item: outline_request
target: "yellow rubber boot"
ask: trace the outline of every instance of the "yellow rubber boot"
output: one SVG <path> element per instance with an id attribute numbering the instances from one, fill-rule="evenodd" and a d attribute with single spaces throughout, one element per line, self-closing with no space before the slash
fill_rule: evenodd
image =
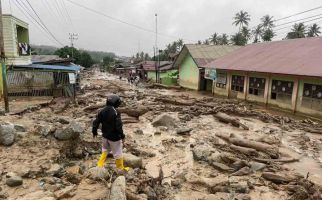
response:
<path id="1" fill-rule="evenodd" d="M 116 159 L 115 162 L 116 164 L 116 168 L 123 171 L 127 171 L 125 172 L 129 171 L 130 168 L 128 167 L 124 167 L 124 162 L 123 158 L 119 159 Z"/>
<path id="2" fill-rule="evenodd" d="M 98 162 L 97 161 L 97 166 L 100 167 L 104 167 L 104 164 L 106 160 L 107 156 L 107 152 L 105 151 L 103 152 L 102 153 Z"/>

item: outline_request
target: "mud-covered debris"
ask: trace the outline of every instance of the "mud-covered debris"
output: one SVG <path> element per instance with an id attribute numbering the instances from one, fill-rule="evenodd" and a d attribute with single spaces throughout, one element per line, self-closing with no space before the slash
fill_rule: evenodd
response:
<path id="1" fill-rule="evenodd" d="M 110 200 L 126 200 L 126 194 L 125 190 L 126 188 L 126 184 L 125 177 L 124 176 L 120 176 L 116 178 L 116 179 L 113 183 L 111 189 L 110 196 Z"/>
<path id="2" fill-rule="evenodd" d="M 14 129 L 14 125 L 10 124 L 6 124 L 8 125 L 0 125 L 0 144 L 2 145 L 9 146 L 13 144 L 16 138 L 16 130 Z"/>
<path id="3" fill-rule="evenodd" d="M 14 129 L 18 132 L 26 132 L 27 130 L 28 129 L 24 126 L 19 124 L 14 124 Z"/>
<path id="4" fill-rule="evenodd" d="M 57 200 L 60 200 L 61 199 L 73 197 L 75 195 L 74 190 L 75 190 L 75 186 L 71 185 L 72 186 L 67 186 L 67 187 L 61 190 L 54 192 L 54 195 Z"/>
<path id="5" fill-rule="evenodd" d="M 216 162 L 212 162 L 211 164 L 215 169 L 226 172 L 230 172 L 230 173 L 234 171 L 234 169 L 222 163 Z"/>
<path id="6" fill-rule="evenodd" d="M 74 121 L 72 121 L 67 127 L 63 129 L 59 129 L 55 131 L 55 138 L 57 138 L 59 140 L 70 140 L 78 138 L 84 131 L 83 127 L 81 125 Z"/>
<path id="7" fill-rule="evenodd" d="M 244 167 L 235 172 L 230 175 L 232 176 L 243 176 L 248 175 L 252 173 L 252 170 L 247 166 Z"/>
<path id="8" fill-rule="evenodd" d="M 137 168 L 142 168 L 143 166 L 143 162 L 142 158 L 139 157 L 128 153 L 124 153 L 123 156 L 124 160 L 124 164 L 126 167 Z"/>
<path id="9" fill-rule="evenodd" d="M 192 151 L 193 155 L 193 158 L 198 161 L 200 160 L 208 162 L 209 158 L 209 157 L 212 156 L 210 155 L 216 151 L 207 145 L 203 145 L 199 144 L 195 146 L 194 146 Z"/>
<path id="10" fill-rule="evenodd" d="M 194 129 L 190 128 L 180 128 L 176 129 L 176 134 L 181 135 L 190 135 L 190 132 Z"/>
<path id="11" fill-rule="evenodd" d="M 12 172 L 11 172 L 7 174 L 6 177 L 6 184 L 11 187 L 14 187 L 19 186 L 23 184 L 23 179 L 19 176 L 16 174 Z"/>
<path id="12" fill-rule="evenodd" d="M 143 135 L 143 130 L 141 129 L 137 129 L 133 132 L 138 135 Z"/>
<path id="13" fill-rule="evenodd" d="M 250 162 L 249 162 L 251 170 L 254 171 L 259 171 L 265 168 L 266 168 L 267 165 L 262 163 L 252 161 Z"/>
<path id="14" fill-rule="evenodd" d="M 154 127 L 163 126 L 170 128 L 174 128 L 177 127 L 177 121 L 179 121 L 172 116 L 166 113 L 164 113 L 156 117 L 152 123 L 152 124 Z"/>
<path id="15" fill-rule="evenodd" d="M 87 177 L 93 180 L 99 181 L 106 180 L 110 177 L 110 173 L 109 172 L 106 168 L 98 167 L 93 167 L 88 170 Z"/>
<path id="16" fill-rule="evenodd" d="M 48 175 L 52 176 L 61 177 L 63 173 L 63 170 L 62 166 L 58 165 L 60 164 L 54 163 L 56 164 L 52 164 L 50 168 L 47 172 Z"/>
<path id="17" fill-rule="evenodd" d="M 278 173 L 265 172 L 263 174 L 262 172 L 262 177 L 268 180 L 278 184 L 288 183 L 297 179 L 296 178 L 295 176 L 290 176 L 286 174 L 280 173 L 276 174 Z"/>
<path id="18" fill-rule="evenodd" d="M 55 128 L 54 130 L 53 126 L 49 125 L 37 125 L 35 128 L 34 132 L 41 135 L 46 137 L 47 136 L 50 134 L 55 132 Z"/>

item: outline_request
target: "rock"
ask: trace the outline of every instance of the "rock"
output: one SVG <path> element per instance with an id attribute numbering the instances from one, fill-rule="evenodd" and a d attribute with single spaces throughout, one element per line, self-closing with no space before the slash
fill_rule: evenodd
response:
<path id="1" fill-rule="evenodd" d="M 67 117 L 60 117 L 56 120 L 60 123 L 63 124 L 68 124 L 71 122 L 69 121 L 73 121 L 69 118 Z"/>
<path id="2" fill-rule="evenodd" d="M 233 172 L 234 170 L 234 169 L 229 167 L 226 165 L 222 163 L 216 162 L 212 162 L 211 165 L 218 170 L 229 172 Z"/>
<path id="3" fill-rule="evenodd" d="M 0 110 L 0 116 L 5 116 L 5 110 L 1 109 Z"/>
<path id="4" fill-rule="evenodd" d="M 25 127 L 23 125 L 15 124 L 14 127 L 15 130 L 19 132 L 26 132 L 27 131 Z"/>
<path id="5" fill-rule="evenodd" d="M 143 167 L 143 163 L 142 158 L 136 156 L 131 154 L 125 153 L 123 155 L 124 160 L 124 164 L 126 167 L 137 168 L 141 168 Z"/>
<path id="6" fill-rule="evenodd" d="M 14 125 L 10 124 L 8 125 L 0 125 L 0 144 L 2 145 L 9 146 L 13 144 L 15 140 L 16 136 L 16 130 L 14 129 Z"/>
<path id="7" fill-rule="evenodd" d="M 166 113 L 164 113 L 158 116 L 153 120 L 152 125 L 155 126 L 153 127 L 164 126 L 168 128 L 173 128 L 177 127 L 176 123 L 178 120 Z"/>
<path id="8" fill-rule="evenodd" d="M 41 135 L 46 137 L 47 136 L 51 133 L 54 132 L 53 127 L 49 125 L 37 125 L 35 128 L 35 132 Z"/>
<path id="9" fill-rule="evenodd" d="M 106 168 L 94 167 L 90 169 L 89 169 L 87 178 L 88 177 L 93 180 L 99 181 L 102 180 L 107 180 L 110 176 L 110 175 L 107 169 Z"/>
<path id="10" fill-rule="evenodd" d="M 119 176 L 113 183 L 111 188 L 110 199 L 111 200 L 126 200 L 126 193 L 125 188 L 126 190 L 126 184 L 125 177 L 123 176 Z"/>
<path id="11" fill-rule="evenodd" d="M 237 171 L 231 174 L 231 176 L 242 176 L 251 174 L 252 172 L 250 168 L 246 166 L 247 167 L 244 167 Z"/>
<path id="12" fill-rule="evenodd" d="M 52 193 L 48 191 L 47 192 L 40 190 L 36 191 L 34 191 L 30 193 L 27 194 L 21 198 L 19 199 L 24 200 L 37 200 L 35 199 L 40 200 L 55 200 L 55 198 L 54 198 Z"/>
<path id="13" fill-rule="evenodd" d="M 19 176 L 14 173 L 8 173 L 6 176 L 6 184 L 11 187 L 15 187 L 23 184 L 23 179 Z"/>
<path id="14" fill-rule="evenodd" d="M 134 132 L 135 134 L 142 135 L 144 134 L 143 131 L 144 130 L 138 129 L 137 128 Z"/>
<path id="15" fill-rule="evenodd" d="M 65 172 L 69 174 L 81 174 L 81 169 L 78 165 L 74 165 L 76 166 L 69 167 L 65 169 Z"/>
<path id="16" fill-rule="evenodd" d="M 62 175 L 63 169 L 59 164 L 53 164 L 47 172 L 48 175 L 52 176 L 56 176 L 60 177 Z"/>
<path id="17" fill-rule="evenodd" d="M 177 179 L 173 180 L 171 180 L 171 186 L 176 187 L 180 187 L 181 185 L 181 181 Z"/>
<path id="18" fill-rule="evenodd" d="M 168 131 L 168 127 L 164 126 L 160 126 L 158 127 L 160 131 L 164 131 L 164 132 Z"/>
<path id="19" fill-rule="evenodd" d="M 176 130 L 176 134 L 181 135 L 190 135 L 190 132 L 194 129 L 190 128 L 180 128 Z"/>
<path id="20" fill-rule="evenodd" d="M 259 171 L 265 168 L 267 165 L 262 163 L 251 161 L 250 163 L 249 161 L 250 167 L 250 169 L 253 171 Z"/>
<path id="21" fill-rule="evenodd" d="M 76 188 L 73 186 L 67 186 L 67 187 L 61 190 L 54 192 L 54 194 L 55 198 L 59 200 L 60 199 L 73 197 L 76 194 L 72 192 L 74 191 L 73 190 Z"/>
<path id="22" fill-rule="evenodd" d="M 208 160 L 209 156 L 213 153 L 212 148 L 206 145 L 198 145 L 194 147 L 192 151 L 193 154 L 193 158 L 196 160 L 200 160 L 208 162 Z"/>
<path id="23" fill-rule="evenodd" d="M 74 121 L 72 121 L 66 128 L 62 130 L 60 129 L 55 131 L 55 137 L 59 140 L 70 140 L 78 138 L 84 131 L 84 130 L 81 125 L 77 123 Z"/>
<path id="24" fill-rule="evenodd" d="M 161 135 L 161 132 L 160 131 L 156 131 L 155 130 L 154 135 Z"/>

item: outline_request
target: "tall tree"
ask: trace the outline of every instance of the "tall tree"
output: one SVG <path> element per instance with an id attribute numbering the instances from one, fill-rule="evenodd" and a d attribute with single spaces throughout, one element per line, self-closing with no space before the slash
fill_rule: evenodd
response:
<path id="1" fill-rule="evenodd" d="M 143 62 L 144 58 L 144 52 L 142 52 L 144 51 L 140 52 L 140 60 L 142 60 Z"/>
<path id="2" fill-rule="evenodd" d="M 240 33 L 237 33 L 231 36 L 231 41 L 233 45 L 243 46 L 247 44 L 247 40 L 243 34 L 239 32 Z"/>
<path id="3" fill-rule="evenodd" d="M 269 29 L 271 28 L 264 30 L 264 31 L 261 36 L 264 42 L 265 41 L 272 41 L 272 39 L 275 35 L 275 32 L 274 34 L 273 29 Z"/>
<path id="4" fill-rule="evenodd" d="M 258 25 L 252 30 L 252 34 L 254 39 L 253 43 L 257 43 L 260 42 L 260 38 L 263 32 L 261 23 L 260 25 Z"/>
<path id="5" fill-rule="evenodd" d="M 202 41 L 198 40 L 197 44 L 200 45 L 202 44 Z"/>
<path id="6" fill-rule="evenodd" d="M 114 57 L 110 55 L 108 55 L 103 58 L 103 63 L 105 66 L 109 66 L 110 64 L 114 62 Z"/>
<path id="7" fill-rule="evenodd" d="M 203 44 L 208 45 L 210 44 L 209 40 L 207 38 L 203 43 Z"/>
<path id="8" fill-rule="evenodd" d="M 215 33 L 214 34 L 213 33 L 209 39 L 210 43 L 212 43 L 214 45 L 218 45 L 219 41 L 218 39 L 219 39 L 218 35 L 219 34 Z"/>
<path id="9" fill-rule="evenodd" d="M 300 24 L 294 24 L 292 29 L 291 32 L 288 33 L 286 37 L 288 39 L 303 38 L 305 37 L 305 32 L 306 28 L 304 24 L 302 23 L 298 23 Z"/>
<path id="10" fill-rule="evenodd" d="M 91 57 L 87 52 L 83 51 L 80 56 L 79 63 L 77 63 L 86 68 L 87 68 L 91 67 L 94 63 L 94 62 Z"/>
<path id="11" fill-rule="evenodd" d="M 177 42 L 177 47 L 179 52 L 180 51 L 184 44 L 183 40 L 181 39 L 180 38 Z"/>
<path id="12" fill-rule="evenodd" d="M 248 12 L 241 10 L 241 11 L 235 14 L 233 25 L 239 26 L 239 32 L 241 29 L 241 27 L 246 26 L 248 26 L 250 19 L 250 14 L 249 16 Z"/>
<path id="13" fill-rule="evenodd" d="M 144 58 L 144 60 L 151 60 L 151 59 L 148 53 L 145 53 Z"/>
<path id="14" fill-rule="evenodd" d="M 218 37 L 218 44 L 223 45 L 228 45 L 229 41 L 228 39 L 228 35 L 224 33 L 223 35 L 222 33 L 222 35 Z"/>
<path id="15" fill-rule="evenodd" d="M 251 32 L 247 27 L 243 26 L 241 32 L 245 39 L 246 39 L 246 43 L 247 43 L 251 36 Z"/>
<path id="16" fill-rule="evenodd" d="M 307 37 L 312 37 L 319 36 L 319 34 L 321 34 L 320 28 L 316 23 L 314 24 L 313 25 L 309 27 L 307 35 Z"/>
<path id="17" fill-rule="evenodd" d="M 267 15 L 266 15 L 261 18 L 262 26 L 264 29 L 264 30 L 271 29 L 275 26 L 274 23 L 273 16 Z"/>

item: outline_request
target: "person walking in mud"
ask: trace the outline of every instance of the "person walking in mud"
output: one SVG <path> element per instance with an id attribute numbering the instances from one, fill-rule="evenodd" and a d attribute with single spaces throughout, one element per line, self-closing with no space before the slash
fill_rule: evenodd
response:
<path id="1" fill-rule="evenodd" d="M 123 130 L 122 125 L 121 114 L 115 109 L 121 104 L 121 100 L 118 95 L 112 94 L 113 95 L 108 95 L 105 108 L 100 111 L 97 115 L 93 123 L 92 131 L 94 139 L 98 135 L 97 131 L 100 124 L 103 124 L 101 129 L 102 133 L 102 152 L 99 160 L 97 163 L 97 167 L 104 167 L 104 164 L 107 158 L 108 153 L 111 149 L 113 156 L 116 160 L 115 161 L 117 169 L 124 171 L 128 171 L 129 169 L 128 167 L 124 167 L 123 154 L 122 150 L 124 143 L 125 136 Z"/>

